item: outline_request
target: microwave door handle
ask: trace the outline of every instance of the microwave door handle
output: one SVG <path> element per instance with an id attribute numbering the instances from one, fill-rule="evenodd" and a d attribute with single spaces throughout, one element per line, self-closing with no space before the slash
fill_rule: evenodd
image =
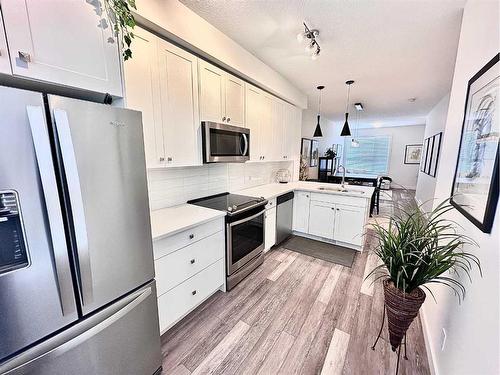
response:
<path id="1" fill-rule="evenodd" d="M 79 176 L 70 129 L 68 117 L 66 111 L 59 109 L 54 109 L 54 116 L 63 162 L 73 219 L 76 247 L 81 285 L 81 292 L 84 305 L 92 302 L 93 298 L 93 287 L 91 265 L 85 214 Z"/>
<path id="2" fill-rule="evenodd" d="M 51 149 L 44 112 L 44 108 L 40 106 L 27 106 L 27 114 L 32 136 L 43 193 L 44 197 L 52 244 L 57 282 L 60 301 L 63 315 L 67 315 L 76 312 L 76 308 L 74 299 L 72 278 L 70 271 L 64 227 L 62 215 L 60 208 L 59 196 L 53 164 Z"/>
<path id="3" fill-rule="evenodd" d="M 245 144 L 244 149 L 242 153 L 242 157 L 243 156 L 247 155 L 249 145 L 248 143 L 248 139 L 246 134 L 244 133 L 243 132 L 242 136 Z"/>

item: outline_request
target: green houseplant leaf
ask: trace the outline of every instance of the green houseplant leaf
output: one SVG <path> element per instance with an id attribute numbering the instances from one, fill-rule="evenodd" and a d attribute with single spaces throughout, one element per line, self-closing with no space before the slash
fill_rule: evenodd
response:
<path id="1" fill-rule="evenodd" d="M 443 218 L 445 214 L 454 208 L 450 203 L 450 197 L 442 202 L 429 213 L 422 212 L 421 207 L 411 203 L 395 208 L 395 213 L 389 218 L 388 225 L 371 224 L 375 237 L 379 242 L 373 251 L 383 264 L 377 267 L 370 272 L 367 278 L 373 277 L 375 281 L 382 278 L 390 278 L 396 287 L 405 293 L 409 293 L 418 287 L 424 287 L 434 297 L 427 285 L 433 283 L 441 284 L 451 288 L 460 300 L 465 297 L 466 290 L 460 280 L 460 276 L 464 274 L 471 280 L 470 273 L 476 265 L 481 273 L 480 260 L 475 255 L 463 251 L 464 245 L 478 245 L 471 237 L 458 232 L 459 225 L 453 221 Z M 447 274 L 448 270 L 459 277 L 453 277 Z"/>

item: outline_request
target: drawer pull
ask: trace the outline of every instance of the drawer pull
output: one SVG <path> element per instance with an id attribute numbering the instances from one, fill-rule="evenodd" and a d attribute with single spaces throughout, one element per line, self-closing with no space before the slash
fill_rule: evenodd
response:
<path id="1" fill-rule="evenodd" d="M 190 262 L 192 264 L 196 263 L 195 262 L 195 259 L 191 259 Z"/>
<path id="2" fill-rule="evenodd" d="M 194 239 L 194 234 L 190 234 L 189 237 L 189 239 Z"/>
<path id="3" fill-rule="evenodd" d="M 194 290 L 191 292 L 193 296 L 196 295 L 197 291 L 195 290 Z"/>

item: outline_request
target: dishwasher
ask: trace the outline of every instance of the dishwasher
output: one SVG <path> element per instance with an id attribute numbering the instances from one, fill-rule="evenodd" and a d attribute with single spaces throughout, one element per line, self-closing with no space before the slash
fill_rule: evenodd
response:
<path id="1" fill-rule="evenodd" d="M 292 232 L 293 205 L 294 192 L 290 192 L 277 197 L 277 207 L 276 230 L 276 244 L 279 244 L 291 236 Z"/>

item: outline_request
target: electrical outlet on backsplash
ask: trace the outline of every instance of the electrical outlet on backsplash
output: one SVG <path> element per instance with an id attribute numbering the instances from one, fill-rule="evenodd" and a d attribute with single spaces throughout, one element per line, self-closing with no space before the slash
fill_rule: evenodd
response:
<path id="1" fill-rule="evenodd" d="M 155 210 L 185 203 L 188 200 L 229 191 L 232 192 L 265 184 L 276 182 L 276 172 L 280 169 L 287 168 L 293 173 L 294 164 L 293 160 L 283 162 L 255 163 L 227 163 L 207 164 L 200 166 L 148 170 L 148 181 L 150 205 L 151 210 Z"/>

